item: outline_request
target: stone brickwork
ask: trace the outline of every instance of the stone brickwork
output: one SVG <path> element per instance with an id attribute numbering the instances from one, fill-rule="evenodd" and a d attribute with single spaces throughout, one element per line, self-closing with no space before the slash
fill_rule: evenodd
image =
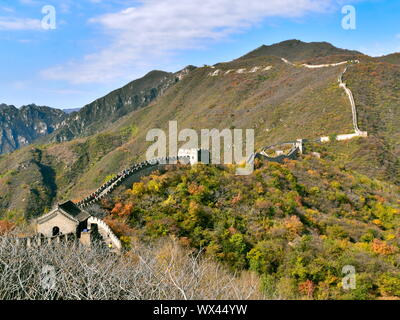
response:
<path id="1" fill-rule="evenodd" d="M 122 245 L 121 242 L 108 225 L 102 220 L 94 217 L 90 217 L 88 221 L 88 227 L 90 231 L 92 227 L 92 225 L 97 225 L 98 231 L 98 232 L 103 239 L 103 240 L 105 244 L 111 251 L 118 252 L 122 249 Z"/>
<path id="2" fill-rule="evenodd" d="M 162 168 L 169 164 L 175 164 L 178 162 L 189 163 L 189 157 L 179 157 L 175 156 L 175 157 L 158 158 L 147 161 L 142 162 L 138 164 L 135 164 L 119 173 L 113 178 L 101 186 L 94 192 L 90 195 L 81 201 L 76 204 L 81 208 L 85 208 L 96 203 L 111 193 L 119 186 L 123 184 L 128 182 L 130 183 L 134 180 L 139 180 L 143 176 L 147 175 L 154 171 Z"/>

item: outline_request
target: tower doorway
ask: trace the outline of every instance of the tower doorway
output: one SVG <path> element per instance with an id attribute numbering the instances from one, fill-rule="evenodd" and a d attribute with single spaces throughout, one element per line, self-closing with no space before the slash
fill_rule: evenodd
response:
<path id="1" fill-rule="evenodd" d="M 58 236 L 60 235 L 60 231 L 59 227 L 55 226 L 54 228 L 53 226 L 52 233 L 53 238 L 54 236 Z"/>

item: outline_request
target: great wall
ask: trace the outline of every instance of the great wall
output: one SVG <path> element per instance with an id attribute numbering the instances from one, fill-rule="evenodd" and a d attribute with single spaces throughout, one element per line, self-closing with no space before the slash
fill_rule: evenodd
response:
<path id="1" fill-rule="evenodd" d="M 336 136 L 336 140 L 339 141 L 349 140 L 358 137 L 367 137 L 368 133 L 359 129 L 357 111 L 355 101 L 351 91 L 343 81 L 343 76 L 348 70 L 349 64 L 357 64 L 361 62 L 359 60 L 345 61 L 337 63 L 316 65 L 302 64 L 299 65 L 291 62 L 284 58 L 280 58 L 284 63 L 293 67 L 302 67 L 310 69 L 315 69 L 340 66 L 342 65 L 346 65 L 345 69 L 340 74 L 338 78 L 339 87 L 343 89 L 348 97 L 350 102 L 352 114 L 352 121 L 354 133 L 346 134 L 340 134 Z M 299 139 L 296 141 L 279 143 L 271 146 L 267 146 L 262 148 L 260 153 L 256 153 L 256 157 L 261 157 L 268 161 L 275 161 L 280 162 L 284 159 L 294 159 L 298 153 L 302 153 L 302 146 L 303 142 L 312 142 L 309 140 L 303 139 Z M 292 149 L 285 155 L 280 155 L 273 157 L 268 156 L 267 151 L 273 147 L 288 145 L 292 145 Z M 329 142 L 331 138 L 327 136 L 323 136 L 311 141 L 314 142 Z"/>
<path id="2" fill-rule="evenodd" d="M 138 164 L 135 164 L 119 173 L 113 178 L 101 186 L 95 191 L 90 195 L 81 201 L 76 203 L 79 207 L 83 209 L 96 203 L 111 193 L 119 186 L 123 183 L 127 184 L 131 184 L 140 180 L 140 178 L 148 174 L 169 164 L 175 164 L 178 162 L 185 162 L 185 163 L 189 161 L 188 157 L 182 157 L 174 156 L 172 157 L 158 158 L 147 161 L 142 162 Z"/>
<path id="3" fill-rule="evenodd" d="M 11 237 L 7 240 L 14 244 L 14 245 L 29 248 L 35 248 L 46 245 L 52 245 L 66 243 L 70 244 L 73 243 L 77 243 L 77 235 L 74 233 L 70 233 L 68 234 L 64 234 L 51 237 L 46 237 L 42 235 L 38 234 L 33 236 L 21 237 Z"/>
<path id="4" fill-rule="evenodd" d="M 346 65 L 345 69 L 340 73 L 338 80 L 340 88 L 343 88 L 349 99 L 351 107 L 354 133 L 350 134 L 340 134 L 335 138 L 339 141 L 351 139 L 355 137 L 367 137 L 368 133 L 360 130 L 358 126 L 358 119 L 356 106 L 355 101 L 353 95 L 351 91 L 343 81 L 343 75 L 347 72 L 349 64 L 359 64 L 360 62 L 359 60 L 345 61 L 337 63 L 331 64 L 313 65 L 305 64 L 297 65 L 287 60 L 288 59 L 281 58 L 283 62 L 292 66 L 300 67 L 304 67 L 310 69 L 314 69 L 330 67 L 334 67 L 344 65 Z M 320 137 L 321 141 L 324 142 L 329 141 L 329 137 Z"/>
<path id="5" fill-rule="evenodd" d="M 179 162 L 184 163 L 188 163 L 190 159 L 187 157 L 181 157 L 175 156 L 173 157 L 157 158 L 137 164 L 135 164 L 119 173 L 113 178 L 98 188 L 95 192 L 76 204 L 82 209 L 92 206 L 114 191 L 117 187 L 123 184 L 128 185 L 140 181 L 141 177 L 145 176 L 170 164 L 175 164 Z M 108 225 L 101 219 L 91 216 L 88 220 L 88 225 L 96 225 L 98 229 L 98 232 L 102 238 L 106 246 L 110 246 L 113 250 L 117 252 L 121 250 L 122 246 L 121 242 Z"/>
<path id="6" fill-rule="evenodd" d="M 158 158 L 136 164 L 120 172 L 114 177 L 102 185 L 94 192 L 82 200 L 75 204 L 83 210 L 95 204 L 112 193 L 115 189 L 123 184 L 129 185 L 139 181 L 142 177 L 162 168 L 169 164 L 184 163 L 189 163 L 191 159 L 187 157 L 171 156 L 173 157 Z M 254 158 L 260 158 L 273 162 L 281 162 L 285 159 L 295 159 L 299 153 L 303 153 L 303 144 L 306 142 L 326 142 L 330 141 L 330 137 L 321 137 L 314 140 L 299 139 L 295 141 L 283 142 L 261 148 L 260 152 L 253 153 L 246 162 L 254 165 Z M 357 111 L 353 95 L 351 91 L 343 81 L 343 76 L 347 72 L 349 64 L 359 63 L 359 60 L 351 61 L 345 61 L 333 64 L 313 65 L 303 64 L 297 65 L 283 58 L 281 58 L 284 63 L 294 67 L 302 67 L 310 69 L 314 69 L 346 65 L 345 69 L 341 73 L 338 78 L 339 86 L 344 89 L 350 101 L 352 113 L 354 133 L 337 135 L 336 138 L 338 141 L 352 139 L 356 137 L 367 137 L 367 133 L 360 130 L 358 126 Z M 91 216 L 88 220 L 88 225 L 96 225 L 104 243 L 118 253 L 122 247 L 121 242 L 108 225 L 101 219 Z M 76 242 L 77 238 L 75 233 L 46 238 L 38 235 L 31 237 L 14 239 L 16 244 L 31 247 L 39 246 L 43 244 L 61 243 L 71 241 Z M 274 156 L 269 155 L 268 151 L 279 146 L 289 146 L 290 149 L 287 153 Z M 247 69 L 229 70 L 223 73 L 220 69 L 210 73 L 209 76 L 215 77 L 222 74 L 228 74 L 235 71 L 238 74 L 245 73 Z M 272 69 L 272 66 L 263 67 L 253 67 L 248 73 L 253 73 L 259 71 L 268 71 Z"/>
<path id="7" fill-rule="evenodd" d="M 309 69 L 316 69 L 334 67 L 346 65 L 345 69 L 340 74 L 338 78 L 339 87 L 343 89 L 348 97 L 350 102 L 352 114 L 352 120 L 354 133 L 340 134 L 336 135 L 335 140 L 340 141 L 349 140 L 358 137 L 367 137 L 368 133 L 359 129 L 357 111 L 355 101 L 352 92 L 343 81 L 343 76 L 348 70 L 349 64 L 357 64 L 361 62 L 358 60 L 344 61 L 336 63 L 315 65 L 305 64 L 296 64 L 284 58 L 280 59 L 286 64 L 293 67 L 301 67 Z M 302 143 L 299 141 L 306 142 L 311 142 L 310 140 L 302 139 L 296 140 L 298 141 L 284 142 L 269 146 L 263 147 L 259 153 L 256 153 L 247 160 L 247 162 L 257 157 L 263 158 L 265 160 L 270 161 L 281 162 L 285 159 L 295 159 L 298 153 L 302 153 Z M 209 73 L 208 76 L 215 77 L 232 73 L 240 74 L 260 72 L 265 72 L 271 70 L 274 66 L 258 66 L 251 68 L 248 72 L 246 68 L 232 69 L 225 71 L 218 69 Z M 286 145 L 291 145 L 292 147 L 288 153 L 275 156 L 271 156 L 266 153 L 273 147 L 280 146 L 284 146 Z M 315 142 L 329 142 L 331 138 L 328 136 L 323 136 L 312 141 Z M 207 66 L 210 68 L 215 69 L 215 66 Z"/>

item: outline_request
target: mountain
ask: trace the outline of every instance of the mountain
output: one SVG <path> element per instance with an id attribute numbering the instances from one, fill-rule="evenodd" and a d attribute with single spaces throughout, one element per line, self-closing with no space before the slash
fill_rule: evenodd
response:
<path id="1" fill-rule="evenodd" d="M 337 48 L 331 44 L 326 42 L 313 42 L 309 43 L 298 40 L 289 40 L 268 46 L 263 45 L 255 50 L 243 56 L 241 59 L 253 58 L 263 56 L 271 56 L 282 57 L 289 60 L 296 61 L 300 61 L 315 58 L 325 57 L 335 55 L 362 55 L 360 52 L 356 51 Z"/>
<path id="2" fill-rule="evenodd" d="M 177 82 L 194 67 L 190 66 L 177 73 L 171 73 L 160 71 L 152 71 L 143 77 L 132 82 L 123 87 L 112 92 L 101 98 L 96 100 L 73 113 L 66 119 L 54 133 L 42 140 L 43 141 L 56 142 L 67 141 L 78 137 L 87 136 L 101 131 L 109 126 L 114 122 L 130 112 L 144 107 L 163 94 L 166 90 Z"/>
<path id="3" fill-rule="evenodd" d="M 47 135 L 51 133 L 59 127 L 62 121 L 66 118 L 66 114 L 61 110 L 51 108 L 43 106 L 30 105 L 24 106 L 19 109 L 11 105 L 0 104 L 0 154 L 10 152 L 27 145 L 39 137 Z"/>
<path id="4" fill-rule="evenodd" d="M 156 71 L 66 117 L 55 131 L 11 153 L 0 155 L 0 218 L 22 225 L 47 211 L 55 204 L 68 200 L 81 200 L 123 170 L 144 159 L 151 142 L 145 141 L 149 130 L 156 128 L 168 133 L 169 120 L 178 120 L 178 130 L 193 129 L 198 133 L 203 129 L 254 129 L 256 148 L 301 138 L 306 139 L 303 153 L 294 160 L 275 163 L 256 158 L 252 175 L 239 176 L 232 165 L 168 166 L 142 178 L 139 182 L 120 185 L 90 210 L 101 216 L 127 249 L 140 242 L 163 243 L 169 237 L 192 252 L 201 248 L 205 258 L 216 260 L 247 279 L 246 287 L 255 272 L 268 299 L 400 299 L 400 240 L 400 65 L 354 52 L 336 48 L 326 43 L 299 43 L 292 40 L 276 45 L 260 48 L 245 56 L 229 62 L 196 68 L 191 67 L 175 74 Z M 350 291 L 343 287 L 344 265 L 348 271 L 356 270 L 356 288 Z M 357 127 L 369 135 L 343 141 L 333 139 L 336 135 L 353 133 Z M 13 114 L 16 108 L 3 105 L 5 115 Z M 156 253 L 159 258 L 172 250 L 176 259 L 176 251 L 168 248 Z M 323 143 L 315 140 L 326 135 L 333 141 Z M 351 103 L 347 89 L 353 93 L 356 108 Z M 354 124 L 354 108 L 358 123 Z M 19 123 L 13 118 L 7 123 Z"/>
<path id="5" fill-rule="evenodd" d="M 315 69 L 294 66 L 284 62 L 280 57 L 259 54 L 216 65 L 189 69 L 184 75 L 155 72 L 158 80 L 145 87 L 150 88 L 162 82 L 160 94 L 141 104 L 117 103 L 127 97 L 121 89 L 107 98 L 103 98 L 72 115 L 75 119 L 68 118 L 69 128 L 65 125 L 48 136 L 39 140 L 42 144 L 34 144 L 0 158 L 0 214 L 6 216 L 29 217 L 39 215 L 56 201 L 82 199 L 117 172 L 145 158 L 146 149 L 152 144 L 146 141 L 147 132 L 155 127 L 167 130 L 169 120 L 178 120 L 180 130 L 188 127 L 198 131 L 203 128 L 254 128 L 257 149 L 267 145 L 300 138 L 309 139 L 353 132 L 351 108 L 347 94 L 338 84 L 338 77 L 344 70 L 344 65 Z M 368 131 L 368 138 L 361 138 L 348 141 L 312 145 L 309 150 L 319 152 L 322 158 L 333 166 L 386 181 L 394 186 L 400 184 L 400 150 L 398 142 L 400 135 L 400 66 L 379 62 L 373 58 L 335 49 L 332 56 L 320 56 L 309 60 L 309 64 L 323 64 L 358 58 L 361 63 L 348 65 L 347 71 L 343 76 L 343 80 L 352 91 L 356 102 L 360 129 Z M 307 44 L 304 53 L 295 48 L 300 60 L 308 59 L 316 44 Z M 132 111 L 123 108 L 122 118 L 118 112 L 120 105 L 132 107 Z M 294 56 L 283 42 L 286 57 Z M 49 139 L 52 143 L 44 145 L 43 139 Z M 100 108 L 107 107 L 108 114 Z M 143 89 L 144 93 L 152 89 Z"/>
<path id="6" fill-rule="evenodd" d="M 385 62 L 389 63 L 394 64 L 400 65 L 400 53 L 393 53 L 388 55 L 376 58 L 378 61 Z"/>
<path id="7" fill-rule="evenodd" d="M 108 127 L 114 122 L 130 112 L 146 106 L 166 91 L 170 87 L 179 81 L 195 67 L 189 66 L 179 72 L 171 73 L 160 71 L 152 71 L 143 77 L 132 82 L 81 108 L 59 110 L 46 107 L 39 107 L 35 105 L 24 106 L 19 110 L 13 106 L 0 105 L 0 128 L 2 132 L 0 139 L 0 154 L 14 151 L 35 141 L 39 143 L 60 142 L 97 133 Z"/>
<path id="8" fill-rule="evenodd" d="M 170 73 L 156 70 L 149 73 L 142 78 L 136 80 L 79 109 L 63 110 L 69 115 L 58 125 L 54 133 L 53 130 L 23 141 L 24 135 L 20 136 L 23 142 L 15 143 L 8 143 L 0 153 L 11 151 L 30 143 L 35 139 L 40 138 L 37 143 L 59 142 L 71 140 L 78 137 L 83 137 L 100 132 L 122 117 L 133 111 L 146 106 L 158 97 L 164 94 L 164 92 L 182 78 L 182 76 L 195 69 L 193 66 L 189 66 L 178 73 Z M 308 43 L 297 40 L 290 40 L 269 46 L 262 46 L 239 59 L 244 60 L 259 57 L 270 56 L 283 57 L 290 60 L 296 61 L 338 55 L 359 55 L 362 53 L 337 48 L 330 44 L 325 42 L 316 42 Z"/>

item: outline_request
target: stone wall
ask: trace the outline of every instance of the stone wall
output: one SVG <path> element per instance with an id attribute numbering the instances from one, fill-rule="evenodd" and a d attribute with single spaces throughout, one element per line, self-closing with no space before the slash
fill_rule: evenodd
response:
<path id="1" fill-rule="evenodd" d="M 99 234 L 100 234 L 107 245 L 108 241 L 112 244 L 112 247 L 118 251 L 122 250 L 122 245 L 120 241 L 117 236 L 116 236 L 108 225 L 102 220 L 94 217 L 90 217 L 88 220 L 88 225 L 90 229 L 92 224 L 93 224 L 97 225 Z"/>
<path id="2" fill-rule="evenodd" d="M 131 184 L 140 180 L 141 177 L 148 175 L 152 172 L 160 169 L 164 167 L 168 164 L 175 164 L 178 162 L 189 163 L 189 157 L 167 157 L 165 158 L 159 158 L 153 159 L 149 161 L 145 161 L 138 164 L 135 164 L 119 173 L 113 178 L 101 186 L 94 192 L 90 195 L 81 201 L 76 204 L 81 208 L 84 208 L 92 205 L 96 203 L 111 193 L 119 186 L 123 184 Z"/>
<path id="3" fill-rule="evenodd" d="M 68 234 L 64 234 L 57 236 L 51 237 L 47 237 L 43 235 L 37 235 L 30 237 L 22 237 L 8 238 L 10 242 L 16 246 L 22 246 L 28 248 L 35 248 L 46 245 L 51 245 L 67 243 L 71 244 L 72 243 L 77 243 L 78 239 L 75 233 L 70 233 Z"/>

